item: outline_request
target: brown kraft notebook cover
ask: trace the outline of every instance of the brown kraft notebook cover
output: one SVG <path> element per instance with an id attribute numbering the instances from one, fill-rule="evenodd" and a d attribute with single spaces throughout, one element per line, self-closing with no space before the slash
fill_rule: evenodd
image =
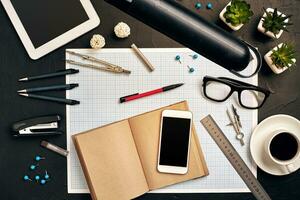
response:
<path id="1" fill-rule="evenodd" d="M 93 200 L 121 200 L 132 199 L 145 193 L 151 190 L 208 175 L 208 171 L 194 126 L 192 129 L 192 134 L 190 146 L 189 165 L 188 173 L 183 175 L 161 173 L 157 171 L 157 162 L 159 143 L 161 112 L 166 109 L 179 110 L 188 110 L 187 102 L 183 101 L 166 107 L 149 112 L 124 120 L 101 127 L 78 134 L 73 136 L 75 147 L 84 173 L 92 196 Z"/>

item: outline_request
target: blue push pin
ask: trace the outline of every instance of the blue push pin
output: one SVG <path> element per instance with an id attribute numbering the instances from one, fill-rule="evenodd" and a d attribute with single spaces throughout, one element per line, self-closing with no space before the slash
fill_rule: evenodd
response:
<path id="1" fill-rule="evenodd" d="M 190 73 L 193 73 L 195 71 L 193 67 L 190 67 L 188 64 L 187 66 L 188 68 Z"/>
<path id="2" fill-rule="evenodd" d="M 30 165 L 30 170 L 34 170 L 38 167 L 38 163 L 37 165 L 32 165 L 34 164 Z"/>
<path id="3" fill-rule="evenodd" d="M 36 174 L 35 179 L 37 182 L 40 180 L 40 176 L 38 175 L 37 176 Z"/>
<path id="4" fill-rule="evenodd" d="M 40 179 L 40 184 L 42 185 L 46 184 L 46 180 L 42 179 L 41 181 Z"/>
<path id="5" fill-rule="evenodd" d="M 212 3 L 208 3 L 207 5 L 207 9 L 213 9 L 213 4 Z"/>
<path id="6" fill-rule="evenodd" d="M 176 55 L 175 60 L 180 62 L 181 64 L 181 57 L 178 55 Z"/>
<path id="7" fill-rule="evenodd" d="M 29 177 L 28 175 L 25 175 L 23 178 L 24 181 L 32 181 Z"/>
<path id="8" fill-rule="evenodd" d="M 194 60 L 198 58 L 198 54 L 193 54 L 195 55 L 190 55 Z"/>
<path id="9" fill-rule="evenodd" d="M 44 177 L 47 181 L 50 177 L 47 172 L 46 170 L 45 173 Z"/>
<path id="10" fill-rule="evenodd" d="M 199 2 L 198 2 L 195 4 L 195 8 L 199 10 L 202 6 L 203 5 Z"/>
<path id="11" fill-rule="evenodd" d="M 36 157 L 35 155 L 35 160 L 38 161 L 45 159 L 45 158 L 37 155 Z"/>

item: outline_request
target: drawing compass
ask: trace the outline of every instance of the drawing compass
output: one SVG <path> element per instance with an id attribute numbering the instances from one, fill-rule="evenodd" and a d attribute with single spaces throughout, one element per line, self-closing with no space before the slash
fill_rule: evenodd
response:
<path id="1" fill-rule="evenodd" d="M 241 129 L 242 128 L 240 124 L 241 124 L 239 115 L 237 113 L 236 109 L 232 104 L 232 108 L 233 116 L 227 108 L 226 112 L 230 121 L 230 123 L 226 126 L 233 126 L 234 129 L 236 133 L 236 139 L 239 140 L 242 146 L 244 145 L 244 139 L 243 141 L 244 135 L 244 134 Z"/>
<path id="2" fill-rule="evenodd" d="M 95 69 L 112 72 L 117 73 L 122 73 L 129 74 L 132 72 L 119 66 L 97 58 L 90 56 L 81 54 L 76 52 L 70 51 L 67 50 L 66 52 L 72 55 L 74 55 L 82 58 L 82 59 L 90 61 L 96 63 L 101 64 L 101 66 L 99 65 L 83 63 L 72 60 L 68 60 L 67 58 L 66 62 L 70 64 L 85 67 Z"/>

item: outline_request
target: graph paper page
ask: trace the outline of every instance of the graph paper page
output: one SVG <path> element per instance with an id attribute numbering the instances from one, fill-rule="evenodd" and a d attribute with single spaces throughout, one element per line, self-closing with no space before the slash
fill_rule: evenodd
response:
<path id="1" fill-rule="evenodd" d="M 117 74 L 66 64 L 66 68 L 73 68 L 81 70 L 78 74 L 70 75 L 66 78 L 66 83 L 79 83 L 79 87 L 72 90 L 67 91 L 67 98 L 75 99 L 80 101 L 80 105 L 72 106 L 67 106 L 67 146 L 70 153 L 68 157 L 68 193 L 85 193 L 89 192 L 71 137 L 75 134 L 110 123 L 185 100 L 187 100 L 190 109 L 193 113 L 194 122 L 200 142 L 209 171 L 208 176 L 167 187 L 152 192 L 176 192 L 180 193 L 191 192 L 249 192 L 245 184 L 232 167 L 221 151 L 200 123 L 200 120 L 209 114 L 213 116 L 230 141 L 256 176 L 256 168 L 250 159 L 249 144 L 251 131 L 257 123 L 257 111 L 243 109 L 238 105 L 236 93 L 232 95 L 226 102 L 219 103 L 208 100 L 202 95 L 202 80 L 205 75 L 217 77 L 224 76 L 239 79 L 223 68 L 201 56 L 196 59 L 192 59 L 193 52 L 185 48 L 176 48 L 172 49 L 140 49 L 155 67 L 154 72 L 149 72 L 146 67 L 131 49 L 104 49 L 100 50 L 74 49 L 70 50 L 102 59 L 132 71 L 131 75 Z M 232 126 L 226 126 L 229 122 L 225 109 L 230 108 L 232 103 L 237 107 L 245 134 L 245 146 L 241 146 L 240 142 L 235 137 L 236 135 Z M 144 92 L 165 86 L 182 82 L 186 84 L 182 87 L 163 93 L 121 104 L 119 102 L 120 97 L 140 92 Z M 77 56 L 66 54 L 67 59 L 88 63 Z M 257 76 L 242 81 L 257 85 Z M 175 60 L 176 54 L 181 56 L 180 62 Z M 188 65 L 196 70 L 192 73 L 189 72 Z M 98 159 L 101 163 L 101 154 Z"/>

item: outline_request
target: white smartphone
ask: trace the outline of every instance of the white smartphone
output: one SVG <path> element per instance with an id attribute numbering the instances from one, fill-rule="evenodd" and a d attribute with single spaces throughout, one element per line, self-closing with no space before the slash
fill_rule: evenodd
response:
<path id="1" fill-rule="evenodd" d="M 192 117 L 192 113 L 188 111 L 170 110 L 163 110 L 161 119 L 160 136 L 159 150 L 158 159 L 158 164 L 157 168 L 159 172 L 167 173 L 182 174 L 186 174 L 188 170 L 189 152 L 190 141 L 191 133 Z"/>

